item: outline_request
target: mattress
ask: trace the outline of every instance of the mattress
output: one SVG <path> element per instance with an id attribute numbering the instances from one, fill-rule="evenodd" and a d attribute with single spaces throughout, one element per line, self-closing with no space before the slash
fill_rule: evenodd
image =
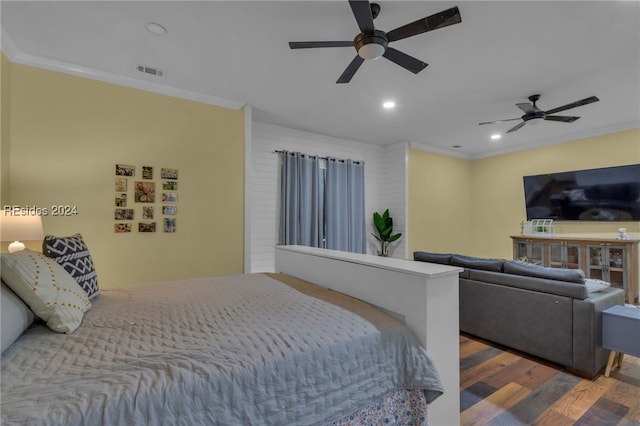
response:
<path id="1" fill-rule="evenodd" d="M 398 390 L 421 390 L 429 403 L 443 392 L 437 372 L 425 351 L 402 324 L 358 300 L 286 276 L 258 274 L 238 275 L 136 285 L 120 290 L 104 290 L 84 317 L 83 324 L 71 335 L 53 333 L 43 326 L 30 327 L 2 356 L 1 411 L 2 424 L 33 424 L 178 425 L 182 424 L 257 425 L 325 425 L 364 409 L 372 402 L 388 397 Z"/>

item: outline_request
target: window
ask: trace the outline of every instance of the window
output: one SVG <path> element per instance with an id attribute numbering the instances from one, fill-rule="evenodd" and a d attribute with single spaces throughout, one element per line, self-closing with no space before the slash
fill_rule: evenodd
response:
<path id="1" fill-rule="evenodd" d="M 331 157 L 325 158 L 294 152 L 281 151 L 280 156 L 280 211 L 278 244 L 287 245 L 301 245 L 362 253 L 366 252 L 364 193 L 364 161 L 341 160 Z"/>

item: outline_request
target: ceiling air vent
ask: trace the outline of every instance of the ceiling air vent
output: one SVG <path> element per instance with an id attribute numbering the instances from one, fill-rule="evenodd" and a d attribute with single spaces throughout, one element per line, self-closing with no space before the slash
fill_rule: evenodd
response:
<path id="1" fill-rule="evenodd" d="M 160 78 L 163 78 L 165 75 L 165 71 L 161 69 L 154 67 L 147 66 L 139 64 L 135 66 L 137 71 L 142 73 Z"/>

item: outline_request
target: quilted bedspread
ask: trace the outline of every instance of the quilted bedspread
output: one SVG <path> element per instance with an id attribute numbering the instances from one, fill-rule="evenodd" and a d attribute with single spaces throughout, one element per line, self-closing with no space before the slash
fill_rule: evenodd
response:
<path id="1" fill-rule="evenodd" d="M 136 285 L 127 289 L 104 291 L 95 299 L 80 328 L 70 335 L 54 333 L 40 325 L 32 327 L 3 354 L 1 369 L 1 424 L 92 425 L 321 425 L 354 412 L 398 389 L 423 389 L 429 402 L 442 393 L 442 387 L 429 357 L 413 336 L 398 322 L 352 298 L 286 277 L 281 281 L 262 274 L 239 275 Z"/>

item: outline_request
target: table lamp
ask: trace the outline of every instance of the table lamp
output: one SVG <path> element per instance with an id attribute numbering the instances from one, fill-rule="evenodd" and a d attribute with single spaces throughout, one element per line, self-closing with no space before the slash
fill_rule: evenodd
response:
<path id="1" fill-rule="evenodd" d="M 44 236 L 42 221 L 41 216 L 35 215 L 18 216 L 17 215 L 0 215 L 0 241 L 14 241 L 8 247 L 8 251 L 12 253 L 26 249 L 25 246 L 20 240 L 27 241 L 38 240 L 42 240 Z"/>

